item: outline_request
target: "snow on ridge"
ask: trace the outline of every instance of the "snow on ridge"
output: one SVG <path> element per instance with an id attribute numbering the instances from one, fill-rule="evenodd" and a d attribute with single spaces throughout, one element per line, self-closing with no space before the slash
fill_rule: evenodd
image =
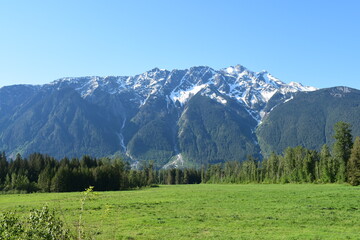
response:
<path id="1" fill-rule="evenodd" d="M 245 104 L 250 109 L 257 109 L 263 106 L 278 92 L 283 94 L 292 93 L 299 91 L 313 91 L 318 89 L 312 87 L 304 86 L 299 83 L 293 82 L 287 84 L 275 77 L 265 70 L 258 72 L 254 72 L 241 65 L 236 65 L 218 70 L 205 66 L 192 67 L 184 70 L 170 70 L 155 68 L 140 75 L 118 77 L 114 76 L 100 77 L 95 76 L 74 78 L 69 77 L 56 80 L 50 84 L 57 85 L 60 87 L 67 86 L 76 89 L 83 97 L 87 97 L 93 94 L 95 90 L 99 88 L 111 94 L 118 93 L 126 89 L 133 91 L 138 97 L 139 102 L 144 104 L 152 95 L 165 94 L 174 104 L 178 101 L 182 105 L 186 103 L 189 99 L 203 89 L 214 85 L 221 94 Z M 224 104 L 228 102 L 210 91 L 203 93 L 207 96 L 216 100 L 220 103 Z M 184 73 L 178 73 L 179 71 L 184 71 Z M 180 74 L 181 79 L 177 78 Z"/>
<path id="2" fill-rule="evenodd" d="M 215 100 L 220 103 L 224 105 L 227 103 L 227 100 L 221 96 L 219 96 L 214 93 L 210 95 L 210 98 Z"/>
<path id="3" fill-rule="evenodd" d="M 186 103 L 189 98 L 195 95 L 200 91 L 208 86 L 208 84 L 203 84 L 201 85 L 195 85 L 188 89 L 184 90 L 180 90 L 176 92 L 175 91 L 171 92 L 170 97 L 170 98 L 175 104 L 178 100 L 181 105 L 182 105 Z"/>
<path id="4" fill-rule="evenodd" d="M 99 77 L 93 77 L 90 81 L 83 86 L 84 89 L 85 87 L 84 91 L 81 92 L 81 96 L 84 98 L 92 94 L 99 86 L 99 81 L 98 83 Z M 86 87 L 88 88 L 85 88 Z"/>
<path id="5" fill-rule="evenodd" d="M 193 96 L 203 89 L 207 87 L 211 84 L 214 84 L 214 77 L 218 73 L 209 67 L 205 67 L 199 66 L 201 67 L 193 67 L 187 70 L 186 74 L 181 78 L 177 86 L 173 88 L 171 92 L 169 97 L 173 102 L 174 104 L 178 101 L 182 107 L 192 96 Z M 209 73 L 212 75 L 208 79 L 204 79 L 205 75 Z"/>
<path id="6" fill-rule="evenodd" d="M 280 84 L 284 84 L 282 81 L 277 78 L 273 76 L 269 73 L 267 73 L 267 75 L 268 79 L 272 81 L 273 82 L 279 83 Z"/>
<path id="7" fill-rule="evenodd" d="M 226 67 L 226 72 L 230 74 L 232 74 L 234 72 L 234 68 L 232 67 L 228 67 L 227 69 Z"/>
<path id="8" fill-rule="evenodd" d="M 84 77 L 67 77 L 58 79 L 48 84 L 42 86 L 58 86 L 58 88 L 67 87 L 73 88 L 75 90 L 80 93 L 80 95 L 84 98 L 93 94 L 94 91 L 99 88 L 111 94 L 114 94 L 125 88 L 126 80 L 129 77 L 107 76 L 103 77 L 95 76 L 88 76 Z"/>
<path id="9" fill-rule="evenodd" d="M 278 93 L 278 90 L 269 90 L 271 91 L 264 90 L 266 91 L 261 91 L 260 93 L 263 98 L 267 103 L 277 91 Z"/>
<path id="10" fill-rule="evenodd" d="M 221 94 L 220 94 L 219 95 L 216 91 L 215 93 L 211 88 L 208 87 L 209 85 L 207 86 L 206 90 L 202 91 L 201 94 L 203 96 L 208 96 L 209 98 L 214 100 L 223 105 L 227 104 L 228 101 L 221 95 L 222 94 L 223 94 L 224 93 L 218 92 L 221 93 Z"/>
<path id="11" fill-rule="evenodd" d="M 317 88 L 309 86 L 304 86 L 300 83 L 296 82 L 290 82 L 288 85 L 293 87 L 299 91 L 313 91 L 317 90 Z"/>

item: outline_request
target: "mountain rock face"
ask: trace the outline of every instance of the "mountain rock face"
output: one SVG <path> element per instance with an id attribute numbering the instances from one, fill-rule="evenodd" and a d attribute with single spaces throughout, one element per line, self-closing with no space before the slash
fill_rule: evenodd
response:
<path id="1" fill-rule="evenodd" d="M 17 85 L 0 88 L 0 149 L 11 155 L 19 153 L 25 156 L 33 152 L 47 153 L 58 158 L 66 157 L 77 157 L 87 154 L 99 157 L 121 154 L 134 163 L 153 160 L 157 167 L 199 166 L 203 164 L 245 159 L 249 155 L 261 158 L 261 152 L 280 151 L 286 144 L 287 138 L 284 134 L 293 134 L 289 129 L 285 132 L 279 130 L 298 125 L 307 125 L 300 120 L 308 115 L 299 114 L 303 118 L 297 118 L 294 112 L 303 112 L 310 115 L 322 108 L 320 121 L 325 121 L 331 113 L 331 99 L 338 104 L 340 112 L 342 102 L 337 100 L 341 99 L 352 106 L 347 99 L 351 99 L 359 94 L 356 90 L 350 89 L 342 91 L 335 89 L 317 91 L 312 87 L 306 87 L 294 82 L 286 84 L 265 71 L 255 73 L 238 64 L 237 66 L 218 70 L 203 66 L 182 70 L 162 70 L 157 68 L 136 76 L 63 78 L 41 86 Z M 317 120 L 313 117 L 307 128 L 299 129 L 304 135 L 313 133 L 311 129 Z M 309 144 L 297 135 L 292 144 Z M 316 140 L 328 141 L 329 136 L 320 132 Z M 326 122 L 327 129 L 338 118 L 334 117 Z M 306 107 L 312 103 L 316 109 L 310 110 Z M 314 102 L 306 102 L 307 96 L 311 96 Z M 321 103 L 327 106 L 328 110 L 316 101 L 328 101 Z M 319 148 L 314 141 L 309 147 Z M 319 131 L 325 130 L 319 126 Z M 321 95 L 325 98 L 316 98 Z"/>

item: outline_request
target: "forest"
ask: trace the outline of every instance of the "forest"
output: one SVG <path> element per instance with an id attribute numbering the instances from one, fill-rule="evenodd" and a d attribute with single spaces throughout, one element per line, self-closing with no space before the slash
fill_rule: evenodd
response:
<path id="1" fill-rule="evenodd" d="M 28 158 L 24 158 L 19 154 L 13 159 L 8 160 L 4 151 L 0 156 L 0 191 L 5 192 L 25 193 L 32 192 L 62 192 L 81 191 L 92 185 L 96 191 L 105 191 L 133 189 L 160 184 L 187 184 L 210 183 L 340 183 L 348 182 L 352 185 L 360 185 L 360 138 L 356 137 L 354 143 L 350 124 L 343 122 L 338 122 L 334 127 L 334 133 L 335 142 L 331 149 L 325 144 L 320 151 L 310 150 L 300 146 L 287 148 L 281 155 L 273 153 L 267 158 L 260 161 L 251 156 L 244 162 L 234 161 L 204 166 L 198 169 L 193 168 L 175 169 L 155 169 L 153 163 L 142 163 L 138 169 L 131 169 L 129 163 L 124 161 L 120 158 L 94 158 L 87 156 L 72 159 L 64 158 L 59 161 L 50 156 L 39 153 L 30 154 Z"/>

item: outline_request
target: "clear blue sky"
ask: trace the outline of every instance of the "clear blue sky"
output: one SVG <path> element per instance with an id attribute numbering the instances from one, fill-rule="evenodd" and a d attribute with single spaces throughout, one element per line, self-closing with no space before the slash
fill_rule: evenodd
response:
<path id="1" fill-rule="evenodd" d="M 155 67 L 170 69 L 184 69 L 193 66 L 205 65 L 218 69 L 240 64 L 254 71 L 260 71 L 265 69 L 285 82 L 295 81 L 321 88 L 342 85 L 360 89 L 360 0 L 354 0 L 221 0 L 159 0 L 97 1 L 63 0 L 59 1 L 15 0 L 0 1 L 0 86 L 22 83 L 33 84 L 43 84 L 62 77 L 122 75 L 132 75 L 142 73 Z"/>

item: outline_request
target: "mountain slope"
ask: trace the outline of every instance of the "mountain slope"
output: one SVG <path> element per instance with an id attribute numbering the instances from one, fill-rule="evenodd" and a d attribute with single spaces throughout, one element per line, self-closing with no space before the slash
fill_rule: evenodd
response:
<path id="1" fill-rule="evenodd" d="M 323 144 L 327 143 L 331 146 L 334 142 L 333 135 L 333 128 L 336 122 L 343 121 L 350 123 L 352 126 L 354 136 L 360 136 L 360 91 L 358 90 L 345 87 L 337 87 L 333 88 L 323 89 L 312 92 L 299 92 L 292 100 L 280 105 L 273 109 L 257 130 L 257 134 L 263 155 L 267 156 L 273 151 L 280 154 L 286 147 L 294 147 L 300 145 L 310 149 L 320 150 Z"/>
<path id="2" fill-rule="evenodd" d="M 226 106 L 210 98 L 204 96 L 198 93 L 188 103 L 179 120 L 179 127 L 178 136 L 180 149 L 184 158 L 192 162 L 196 161 L 201 164 L 216 163 L 228 161 L 235 161 L 241 159 L 246 159 L 247 155 L 253 155 L 259 157 L 259 150 L 256 139 L 256 136 L 252 130 L 256 127 L 257 123 L 248 113 L 243 106 L 231 99 L 228 99 L 228 105 Z"/>
<path id="3" fill-rule="evenodd" d="M 218 71 L 206 66 L 194 67 L 184 70 L 162 70 L 157 68 L 135 76 L 123 76 L 63 78 L 41 86 L 22 85 L 0 88 L 0 148 L 12 156 L 18 152 L 25 155 L 35 151 L 51 154 L 57 158 L 79 156 L 83 154 L 90 154 L 97 157 L 120 154 L 135 163 L 153 160 L 158 168 L 167 164 L 199 166 L 203 164 L 245 159 L 247 155 L 253 155 L 260 158 L 260 151 L 255 132 L 257 127 L 266 116 L 283 103 L 295 97 L 297 92 L 314 91 L 315 88 L 305 87 L 298 83 L 286 84 L 265 71 L 257 73 L 239 65 Z"/>
<path id="4" fill-rule="evenodd" d="M 1 147 L 6 150 L 11 149 L 13 153 L 19 152 L 25 155 L 35 152 L 47 153 L 59 158 L 66 156 L 80 156 L 85 154 L 108 155 L 116 151 L 117 147 L 116 143 L 117 139 L 111 128 L 111 120 L 107 119 L 101 109 L 85 101 L 73 89 L 60 89 L 62 90 L 51 92 L 40 92 L 32 97 L 27 103 L 22 105 L 14 114 L 10 120 L 8 125 L 1 133 Z"/>

